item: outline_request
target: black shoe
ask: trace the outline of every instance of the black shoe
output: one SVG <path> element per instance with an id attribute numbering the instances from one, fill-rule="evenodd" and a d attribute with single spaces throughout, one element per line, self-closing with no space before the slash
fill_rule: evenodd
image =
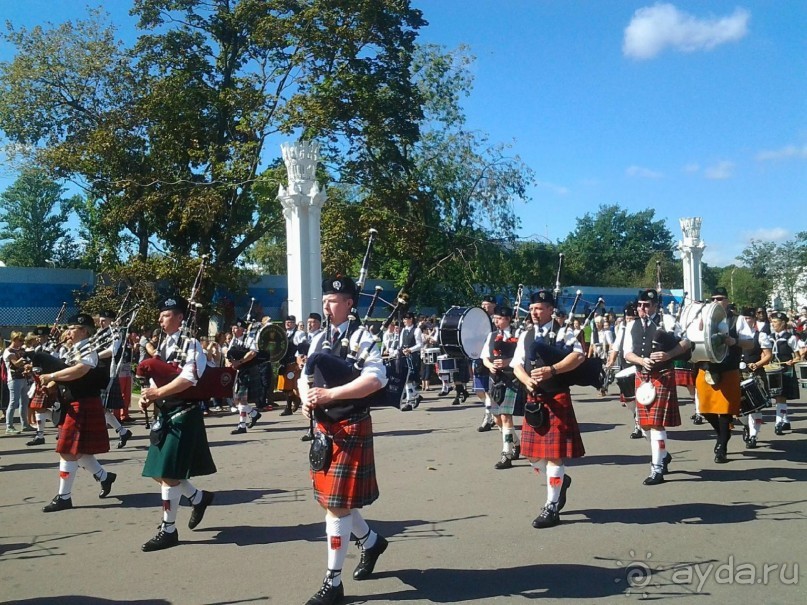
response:
<path id="1" fill-rule="evenodd" d="M 342 602 L 344 599 L 344 585 L 341 583 L 335 587 L 330 584 L 326 579 L 319 591 L 306 602 L 306 605 L 335 605 Z"/>
<path id="2" fill-rule="evenodd" d="M 510 457 L 504 452 L 502 452 L 500 461 L 495 464 L 494 467 L 495 469 L 499 470 L 512 468 L 512 461 Z"/>
<path id="3" fill-rule="evenodd" d="M 788 421 L 786 421 L 782 423 L 782 429 L 785 430 L 791 430 L 791 423 Z"/>
<path id="4" fill-rule="evenodd" d="M 774 428 L 774 433 L 777 435 L 782 435 L 784 434 L 783 430 L 784 426 L 783 423 L 777 423 Z"/>
<path id="5" fill-rule="evenodd" d="M 440 397 L 448 395 L 448 391 L 444 390 L 441 389 L 438 393 L 437 396 Z"/>
<path id="6" fill-rule="evenodd" d="M 143 544 L 141 548 L 143 552 L 148 552 L 166 549 L 178 545 L 178 531 L 170 532 L 165 532 L 161 525 L 160 528 L 156 536 Z"/>
<path id="7" fill-rule="evenodd" d="M 45 440 L 44 437 L 35 437 L 34 439 L 26 443 L 27 446 L 34 446 L 41 445 L 45 444 Z"/>
<path id="8" fill-rule="evenodd" d="M 247 433 L 247 428 L 244 426 L 240 426 L 230 432 L 233 435 L 243 434 Z"/>
<path id="9" fill-rule="evenodd" d="M 251 417 L 250 422 L 248 426 L 248 428 L 253 428 L 263 415 L 261 413 L 256 411 L 255 415 Z"/>
<path id="10" fill-rule="evenodd" d="M 514 460 L 520 460 L 521 446 L 520 444 L 514 446 L 514 452 L 512 456 L 513 461 Z"/>
<path id="11" fill-rule="evenodd" d="M 291 415 L 294 413 L 293 412 L 290 405 L 287 405 L 284 410 L 280 412 L 279 416 L 286 416 Z"/>
<path id="12" fill-rule="evenodd" d="M 701 425 L 704 423 L 704 419 L 701 415 L 697 414 L 696 414 L 692 422 L 696 425 Z"/>
<path id="13" fill-rule="evenodd" d="M 459 396 L 454 396 L 456 397 L 452 400 L 452 404 L 451 405 L 455 406 L 460 405 L 460 400 Z"/>
<path id="14" fill-rule="evenodd" d="M 535 529 L 547 528 L 560 524 L 559 513 L 556 506 L 550 505 L 545 505 L 542 509 L 539 515 L 533 520 L 532 525 Z"/>
<path id="15" fill-rule="evenodd" d="M 567 491 L 570 486 L 572 481 L 570 476 L 565 473 L 557 504 L 557 509 L 558 513 L 565 507 L 567 496 Z"/>
<path id="16" fill-rule="evenodd" d="M 669 470 L 669 465 L 672 460 L 672 455 L 668 452 L 667 452 L 662 462 L 662 474 L 664 475 L 668 474 Z"/>
<path id="17" fill-rule="evenodd" d="M 746 442 L 746 448 L 749 449 L 755 449 L 757 446 L 757 441 L 756 437 L 749 437 L 747 441 Z"/>
<path id="18" fill-rule="evenodd" d="M 495 426 L 495 422 L 490 422 L 482 424 L 479 428 L 478 426 L 477 430 L 479 432 L 486 432 L 491 430 Z"/>
<path id="19" fill-rule="evenodd" d="M 408 404 L 404 404 L 399 410 L 403 412 L 412 411 L 413 409 L 412 405 L 407 403 Z"/>
<path id="20" fill-rule="evenodd" d="M 469 394 L 467 390 L 464 390 L 460 395 L 462 403 L 465 403 L 469 396 Z"/>
<path id="21" fill-rule="evenodd" d="M 48 505 L 44 506 L 42 510 L 46 513 L 53 512 L 70 509 L 72 508 L 72 498 L 63 499 L 57 494 Z"/>
<path id="22" fill-rule="evenodd" d="M 192 505 L 192 512 L 188 524 L 189 529 L 194 530 L 203 519 L 206 509 L 212 502 L 214 498 L 214 493 L 202 490 L 202 498 L 199 504 L 195 505 Z"/>
<path id="23" fill-rule="evenodd" d="M 664 479 L 663 474 L 659 472 L 653 471 L 650 476 L 649 476 L 643 481 L 643 485 L 657 485 L 663 483 Z"/>
<path id="24" fill-rule="evenodd" d="M 721 464 L 729 462 L 726 455 L 726 451 L 724 447 L 718 446 L 715 450 L 714 462 Z"/>
<path id="25" fill-rule="evenodd" d="M 301 436 L 300 440 L 304 442 L 312 441 L 313 437 L 312 433 L 308 432 Z"/>
<path id="26" fill-rule="evenodd" d="M 126 429 L 125 432 L 121 432 L 119 435 L 119 441 L 118 439 L 117 449 L 122 449 L 126 444 L 133 434 L 130 429 Z"/>
<path id="27" fill-rule="evenodd" d="M 413 409 L 416 409 L 420 404 L 423 400 L 423 396 L 419 394 L 412 405 L 413 405 Z"/>
<path id="28" fill-rule="evenodd" d="M 640 439 L 644 437 L 642 431 L 639 427 L 635 427 L 633 431 L 629 434 L 630 439 Z"/>
<path id="29" fill-rule="evenodd" d="M 743 441 L 747 443 L 750 437 L 750 432 L 748 426 L 744 426 L 743 429 Z"/>
<path id="30" fill-rule="evenodd" d="M 359 563 L 353 573 L 353 578 L 360 581 L 368 578 L 372 573 L 378 559 L 388 547 L 388 542 L 382 535 L 377 535 L 376 542 L 372 548 L 361 550 L 361 555 Z"/>
<path id="31" fill-rule="evenodd" d="M 99 498 L 104 498 L 110 493 L 112 486 L 116 479 L 117 475 L 111 472 L 107 472 L 107 476 L 106 479 L 100 481 L 101 488 L 101 492 L 99 494 Z"/>

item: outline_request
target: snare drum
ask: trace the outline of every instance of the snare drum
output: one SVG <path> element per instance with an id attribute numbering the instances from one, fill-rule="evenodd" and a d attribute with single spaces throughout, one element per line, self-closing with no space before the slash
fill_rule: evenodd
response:
<path id="1" fill-rule="evenodd" d="M 437 359 L 438 370 L 438 374 L 451 374 L 457 371 L 457 359 L 450 357 L 446 355 L 440 355 Z"/>
<path id="2" fill-rule="evenodd" d="M 807 362 L 800 362 L 795 364 L 794 369 L 795 367 L 796 377 L 801 388 L 807 389 Z"/>
<path id="3" fill-rule="evenodd" d="M 770 400 L 765 391 L 763 380 L 759 377 L 755 376 L 742 381 L 740 386 L 741 390 L 740 410 L 740 414 L 744 416 L 753 413 L 757 412 L 763 408 L 770 406 Z"/>
<path id="4" fill-rule="evenodd" d="M 437 359 L 440 354 L 440 348 L 427 348 L 423 350 L 422 360 L 424 364 L 431 365 L 437 363 Z"/>
<path id="5" fill-rule="evenodd" d="M 615 373 L 615 380 L 623 398 L 627 400 L 635 398 L 635 376 L 637 369 L 636 365 L 631 365 Z"/>
<path id="6" fill-rule="evenodd" d="M 481 307 L 455 307 L 450 308 L 442 318 L 439 328 L 440 343 L 443 350 L 449 355 L 457 357 L 467 357 L 471 359 L 479 359 L 485 342 L 493 328 L 490 317 Z"/>
<path id="7" fill-rule="evenodd" d="M 784 370 L 780 365 L 776 364 L 772 368 L 769 364 L 764 367 L 768 381 L 770 397 L 775 397 L 783 395 L 783 382 Z"/>

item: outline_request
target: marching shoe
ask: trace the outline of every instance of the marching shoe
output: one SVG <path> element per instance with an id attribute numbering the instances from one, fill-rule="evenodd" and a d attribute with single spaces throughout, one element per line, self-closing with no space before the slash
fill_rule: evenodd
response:
<path id="1" fill-rule="evenodd" d="M 72 498 L 63 499 L 57 494 L 48 505 L 44 506 L 42 510 L 46 513 L 53 512 L 70 509 L 72 508 Z"/>
<path id="2" fill-rule="evenodd" d="M 700 414 L 696 414 L 692 422 L 696 425 L 701 425 L 704 423 L 704 419 Z"/>
<path id="3" fill-rule="evenodd" d="M 437 396 L 440 397 L 448 395 L 448 391 L 442 389 L 438 392 Z"/>
<path id="4" fill-rule="evenodd" d="M 783 423 L 776 423 L 775 427 L 774 428 L 774 433 L 777 435 L 782 435 L 784 434 L 783 430 L 784 426 Z"/>
<path id="5" fill-rule="evenodd" d="M 460 394 L 462 403 L 465 403 L 469 396 L 469 394 L 467 390 L 465 390 Z"/>
<path id="6" fill-rule="evenodd" d="M 307 432 L 301 436 L 300 440 L 304 442 L 310 441 L 313 439 L 313 435 L 311 432 Z"/>
<path id="7" fill-rule="evenodd" d="M 188 524 L 189 529 L 194 530 L 203 519 L 206 509 L 212 502 L 214 498 L 214 493 L 202 490 L 202 498 L 199 504 L 195 505 L 192 505 L 192 512 Z"/>
<path id="8" fill-rule="evenodd" d="M 746 448 L 749 449 L 755 449 L 757 446 L 757 441 L 756 437 L 749 437 L 747 441 L 746 442 Z"/>
<path id="9" fill-rule="evenodd" d="M 486 432 L 491 430 L 493 425 L 494 424 L 488 423 L 484 423 L 476 429 L 479 432 Z"/>
<path id="10" fill-rule="evenodd" d="M 170 533 L 165 531 L 164 530 L 161 524 L 159 530 L 155 537 L 143 544 L 141 548 L 143 552 L 148 552 L 166 549 L 178 545 L 178 530 Z"/>
<path id="11" fill-rule="evenodd" d="M 672 455 L 668 452 L 667 452 L 662 462 L 663 467 L 662 470 L 662 474 L 664 475 L 668 474 L 669 470 L 669 465 L 672 460 Z"/>
<path id="12" fill-rule="evenodd" d="M 34 446 L 41 445 L 45 444 L 45 440 L 44 437 L 35 437 L 34 439 L 26 443 L 27 446 Z"/>
<path id="13" fill-rule="evenodd" d="M 419 394 L 418 394 L 416 399 L 415 400 L 412 405 L 414 410 L 415 409 L 420 405 L 420 404 L 423 400 L 423 396 Z"/>
<path id="14" fill-rule="evenodd" d="M 644 437 L 642 431 L 639 427 L 635 427 L 633 431 L 630 433 L 629 438 L 632 439 L 640 439 Z"/>
<path id="15" fill-rule="evenodd" d="M 281 416 L 285 416 L 292 415 L 293 413 L 291 406 L 291 404 L 287 404 L 283 411 L 281 411 L 279 415 Z"/>
<path id="16" fill-rule="evenodd" d="M 452 401 L 452 404 L 450 405 L 458 406 L 456 405 L 460 405 L 460 398 L 458 394 Z"/>
<path id="17" fill-rule="evenodd" d="M 412 405 L 408 403 L 405 403 L 400 409 L 401 413 L 402 412 L 412 411 L 413 409 Z"/>
<path id="18" fill-rule="evenodd" d="M 571 477 L 567 474 L 565 474 L 561 488 L 557 505 L 557 509 L 558 513 L 565 507 L 567 495 L 567 491 L 572 482 Z"/>
<path id="19" fill-rule="evenodd" d="M 300 408 L 300 402 L 296 401 L 293 401 L 292 404 L 292 413 L 293 413 L 297 412 Z"/>
<path id="20" fill-rule="evenodd" d="M 557 506 L 551 504 L 547 504 L 542 509 L 539 515 L 533 520 L 532 525 L 535 529 L 547 528 L 560 524 L 559 514 Z"/>
<path id="21" fill-rule="evenodd" d="M 247 433 L 247 428 L 244 426 L 240 426 L 230 432 L 233 435 L 243 434 Z"/>
<path id="22" fill-rule="evenodd" d="M 663 474 L 659 472 L 653 471 L 650 476 L 649 476 L 643 481 L 643 485 L 657 485 L 663 483 L 664 479 Z"/>
<path id="23" fill-rule="evenodd" d="M 326 579 L 319 591 L 306 602 L 306 605 L 336 605 L 344 600 L 344 585 L 341 583 L 335 587 Z"/>
<path id="24" fill-rule="evenodd" d="M 504 452 L 502 452 L 500 461 L 495 464 L 494 467 L 495 469 L 499 470 L 512 468 L 512 461 L 510 457 Z"/>
<path id="25" fill-rule="evenodd" d="M 785 430 L 791 430 L 791 423 L 788 421 L 786 421 L 782 423 L 782 429 Z"/>
<path id="26" fill-rule="evenodd" d="M 125 432 L 121 432 L 119 436 L 118 444 L 117 445 L 117 449 L 122 449 L 126 444 L 133 434 L 131 430 L 127 429 L 126 428 Z"/>
<path id="27" fill-rule="evenodd" d="M 371 575 L 378 559 L 388 547 L 388 542 L 382 535 L 377 535 L 376 542 L 372 548 L 365 549 L 361 549 L 361 555 L 359 563 L 353 573 L 353 578 L 358 581 L 366 579 Z"/>
<path id="28" fill-rule="evenodd" d="M 110 493 L 112 486 L 116 479 L 117 475 L 111 472 L 107 472 L 107 476 L 106 479 L 100 481 L 101 488 L 101 492 L 99 494 L 99 498 L 104 498 Z"/>
<path id="29" fill-rule="evenodd" d="M 714 462 L 720 464 L 727 463 L 728 461 L 725 448 L 718 446 L 715 451 Z"/>
<path id="30" fill-rule="evenodd" d="M 255 415 L 251 417 L 250 422 L 248 426 L 248 428 L 253 428 L 263 415 L 261 413 L 256 411 Z"/>
<path id="31" fill-rule="evenodd" d="M 521 449 L 521 445 L 519 444 L 514 446 L 514 452 L 512 456 L 512 460 L 519 460 L 520 458 Z"/>

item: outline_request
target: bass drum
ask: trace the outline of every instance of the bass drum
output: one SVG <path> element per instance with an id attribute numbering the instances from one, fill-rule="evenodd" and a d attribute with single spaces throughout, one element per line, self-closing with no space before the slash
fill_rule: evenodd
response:
<path id="1" fill-rule="evenodd" d="M 286 353 L 288 345 L 288 339 L 286 335 L 286 331 L 280 326 L 276 324 L 266 324 L 260 328 L 256 336 L 256 341 L 258 350 L 267 355 L 270 361 L 275 363 L 283 359 Z"/>
<path id="2" fill-rule="evenodd" d="M 440 344 L 446 354 L 456 357 L 464 356 L 475 360 L 480 358 L 485 341 L 493 328 L 491 320 L 487 313 L 482 308 L 476 307 L 455 307 L 450 308 L 442 318 L 439 329 Z"/>
<path id="3" fill-rule="evenodd" d="M 728 348 L 724 341 L 728 331 L 727 315 L 723 306 L 717 303 L 707 303 L 693 302 L 686 306 L 681 316 L 681 325 L 686 337 L 692 344 L 691 363 L 706 362 L 719 363 L 724 360 L 728 353 Z"/>

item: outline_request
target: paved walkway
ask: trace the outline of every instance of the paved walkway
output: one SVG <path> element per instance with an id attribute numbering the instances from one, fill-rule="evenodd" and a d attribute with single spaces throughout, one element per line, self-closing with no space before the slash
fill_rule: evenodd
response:
<path id="1" fill-rule="evenodd" d="M 350 576 L 358 558 L 353 545 L 346 564 L 347 603 L 524 603 L 535 598 L 548 603 L 626 602 L 645 598 L 680 603 L 804 603 L 807 599 L 807 489 L 807 417 L 802 406 L 793 406 L 793 433 L 775 438 L 771 424 L 765 424 L 759 449 L 745 451 L 738 430 L 730 443 L 730 464 L 713 464 L 711 429 L 690 424 L 691 404 L 682 408 L 685 426 L 670 431 L 668 446 L 674 457 L 667 483 L 652 488 L 641 485 L 648 471 L 649 447 L 643 440 L 629 440 L 629 414 L 613 397 L 602 400 L 590 390 L 578 389 L 573 396 L 588 455 L 568 466 L 574 480 L 559 527 L 537 531 L 530 526 L 545 498 L 545 488 L 523 459 L 504 472 L 492 469 L 500 450 L 499 432 L 476 433 L 482 413 L 479 405 L 454 406 L 430 392 L 419 409 L 408 414 L 389 409 L 373 412 L 381 499 L 365 511 L 367 519 L 392 542 L 378 564 L 376 578 L 356 583 Z M 199 487 L 216 491 L 216 500 L 196 532 L 186 529 L 190 509 L 183 507 L 178 518 L 181 546 L 166 551 L 142 554 L 140 545 L 154 535 L 160 519 L 159 494 L 154 483 L 139 476 L 149 440 L 141 423 L 127 447 L 100 457 L 119 477 L 109 498 L 98 500 L 98 485 L 80 470 L 73 491 L 74 510 L 45 515 L 39 511 L 55 495 L 58 481 L 53 431 L 49 429 L 46 447 L 26 448 L 29 435 L 0 437 L 0 601 L 22 603 L 140 603 L 144 604 L 303 603 L 319 586 L 325 567 L 324 516 L 312 499 L 307 469 L 307 446 L 298 440 L 306 424 L 300 414 L 285 418 L 272 411 L 247 435 L 231 436 L 235 415 L 210 418 L 208 431 L 219 473 L 193 481 Z"/>

